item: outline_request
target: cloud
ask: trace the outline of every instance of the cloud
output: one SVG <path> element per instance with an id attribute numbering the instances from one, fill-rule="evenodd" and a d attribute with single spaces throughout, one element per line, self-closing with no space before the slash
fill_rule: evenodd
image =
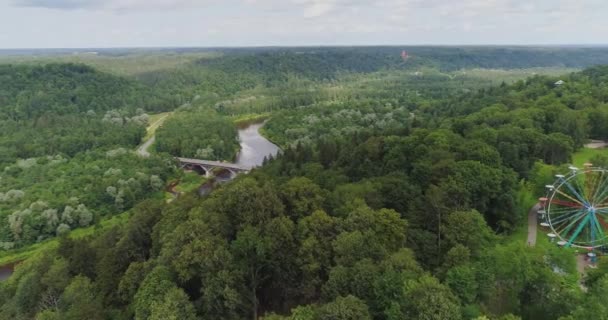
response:
<path id="1" fill-rule="evenodd" d="M 133 11 L 168 10 L 173 10 L 184 9 L 208 5 L 211 2 L 203 0 L 114 0 L 14 0 L 13 5 L 20 7 L 31 7 L 66 10 L 75 10 L 79 9 L 92 10 Z"/>
<path id="2" fill-rule="evenodd" d="M 306 8 L 304 12 L 304 17 L 305 17 L 309 18 L 322 16 L 330 12 L 334 7 L 334 3 L 329 2 L 325 1 L 315 1 Z"/>
<path id="3" fill-rule="evenodd" d="M 36 7 L 54 9 L 74 9 L 91 8 L 99 5 L 101 1 L 97 0 L 17 0 L 12 2 L 15 6 L 30 7 Z"/>
<path id="4" fill-rule="evenodd" d="M 338 44 L 441 44 L 556 43 L 605 42 L 604 35 L 608 26 L 603 15 L 608 9 L 607 0 L 387 0 L 0 0 L 0 30 L 19 30 L 4 34 L 0 46 L 11 47 L 64 46 L 206 46 Z"/>

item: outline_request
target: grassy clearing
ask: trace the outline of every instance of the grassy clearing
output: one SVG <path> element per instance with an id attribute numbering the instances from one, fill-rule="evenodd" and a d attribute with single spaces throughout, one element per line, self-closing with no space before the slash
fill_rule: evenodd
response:
<path id="1" fill-rule="evenodd" d="M 199 175 L 195 172 L 184 172 L 183 176 L 178 180 L 174 180 L 173 183 L 179 181 L 179 184 L 175 185 L 174 191 L 178 193 L 188 193 L 196 191 L 199 187 L 207 181 L 207 178 Z M 170 203 L 175 199 L 174 195 L 170 192 L 167 191 L 163 193 L 163 199 L 166 203 Z"/>
<path id="2" fill-rule="evenodd" d="M 206 180 L 206 178 L 201 176 L 194 172 L 186 172 L 180 180 L 180 184 L 175 187 L 175 191 L 187 193 L 195 190 L 201 186 Z"/>
<path id="3" fill-rule="evenodd" d="M 608 148 L 595 149 L 587 148 L 583 148 L 577 152 L 573 154 L 573 165 L 578 167 L 582 167 L 584 163 L 589 162 L 594 156 L 599 155 L 603 155 L 608 156 Z"/>
<path id="4" fill-rule="evenodd" d="M 57 247 L 59 243 L 59 238 L 54 238 L 45 241 L 14 250 L 2 252 L 0 254 L 0 266 L 22 261 L 31 257 L 36 254 L 47 250 L 51 250 Z M 130 212 L 128 211 L 103 220 L 99 224 L 85 228 L 75 229 L 69 233 L 69 238 L 76 239 L 86 237 L 92 235 L 97 231 L 107 229 L 117 225 L 126 224 L 130 216 Z"/>
<path id="5" fill-rule="evenodd" d="M 452 75 L 456 78 L 466 76 L 482 79 L 490 81 L 494 86 L 504 81 L 506 83 L 511 83 L 536 75 L 558 76 L 568 74 L 573 72 L 580 71 L 580 69 L 570 68 L 548 67 L 550 68 L 539 68 L 517 69 L 470 69 L 462 71 L 453 72 Z"/>

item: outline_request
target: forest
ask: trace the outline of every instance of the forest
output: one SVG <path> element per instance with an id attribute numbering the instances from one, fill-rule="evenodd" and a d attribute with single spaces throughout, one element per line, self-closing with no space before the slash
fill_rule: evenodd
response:
<path id="1" fill-rule="evenodd" d="M 575 48 L 537 50 L 530 48 L 407 48 L 412 60 L 402 61 L 399 48 L 352 48 L 228 49 L 198 56 L 193 52 L 178 62 L 171 56 L 144 61 L 164 61 L 120 76 L 107 67 L 130 57 L 102 57 L 65 64 L 66 57 L 8 59 L 0 78 L 23 79 L 0 93 L 0 119 L 14 127 L 1 126 L 0 220 L 0 256 L 55 238 L 56 245 L 36 252 L 17 265 L 13 274 L 0 284 L 0 319 L 227 319 L 303 320 L 492 319 L 608 319 L 608 262 L 601 256 L 599 266 L 581 277 L 572 251 L 552 244 L 540 235 L 536 247 L 526 246 L 527 215 L 548 182 L 574 162 L 590 139 L 608 140 L 608 67 L 591 65 L 608 62 L 608 50 Z M 184 174 L 170 158 L 176 156 L 230 161 L 239 149 L 236 122 L 257 117 L 268 119 L 261 132 L 284 150 L 276 158 L 201 197 L 195 190 L 167 203 L 163 196 L 167 182 Z M 133 152 L 145 137 L 152 113 L 171 110 L 171 114 L 158 129 L 151 156 L 145 158 Z M 128 221 L 103 228 L 103 220 L 127 211 Z M 77 238 L 71 230 L 93 226 L 93 233 Z M 600 150 L 591 161 L 608 164 L 608 154 Z M 500 72 L 483 68 L 506 68 Z"/>
<path id="2" fill-rule="evenodd" d="M 165 152 L 175 156 L 212 160 L 233 160 L 239 148 L 237 137 L 237 129 L 229 119 L 219 116 L 212 111 L 204 112 L 188 111 L 190 112 L 180 112 L 173 116 L 163 124 L 163 127 L 158 130 L 155 147 L 158 152 Z"/>
<path id="3" fill-rule="evenodd" d="M 5 250 L 43 241 L 75 228 L 93 225 L 104 217 L 125 211 L 152 194 L 164 189 L 164 181 L 173 173 L 173 168 L 166 164 L 168 158 L 160 156 L 142 160 L 130 152 L 143 138 L 148 120 L 148 113 L 170 106 L 167 101 L 157 107 L 149 94 L 150 90 L 133 80 L 101 72 L 82 64 L 50 64 L 43 65 L 0 65 L 0 164 L 3 168 L 0 178 L 0 219 L 5 222 L 0 225 L 0 246 Z"/>

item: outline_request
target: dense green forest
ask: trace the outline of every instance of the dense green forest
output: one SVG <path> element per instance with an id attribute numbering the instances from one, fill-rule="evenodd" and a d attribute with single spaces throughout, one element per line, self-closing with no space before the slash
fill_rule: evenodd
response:
<path id="1" fill-rule="evenodd" d="M 449 73 L 464 69 L 480 68 L 513 69 L 520 69 L 544 67 L 563 68 L 579 68 L 608 62 L 608 48 L 550 48 L 516 47 L 499 48 L 487 47 L 360 47 L 344 48 L 271 48 L 225 50 L 218 56 L 207 53 L 197 60 L 185 63 L 181 67 L 154 70 L 135 74 L 136 78 L 160 92 L 184 103 L 191 102 L 194 97 L 201 97 L 205 100 L 215 100 L 219 98 L 236 94 L 241 91 L 265 88 L 283 88 L 295 79 L 334 82 L 349 74 L 366 74 L 385 71 L 397 72 L 402 76 L 409 73 L 423 74 L 426 69 L 440 71 L 445 77 L 454 75 Z M 405 62 L 400 55 L 402 50 L 407 50 L 410 56 Z M 443 87 L 433 84 L 427 87 L 440 91 Z M 428 83 L 436 80 L 427 78 Z"/>
<path id="2" fill-rule="evenodd" d="M 152 95 L 152 91 L 134 81 L 97 71 L 90 67 L 80 64 L 49 64 L 40 66 L 20 65 L 10 65 L 0 65 L 0 103 L 3 107 L 0 114 L 2 119 L 20 120 L 25 119 L 35 119 L 47 115 L 57 116 L 67 114 L 92 112 L 104 114 L 108 110 L 130 108 L 134 111 L 137 107 L 152 111 L 162 110 L 168 107 L 168 102 L 156 99 Z"/>
<path id="3" fill-rule="evenodd" d="M 484 68 L 483 75 L 492 74 L 487 68 L 508 70 L 514 78 L 521 78 L 533 72 L 546 73 L 552 70 L 539 68 L 582 68 L 599 64 L 608 64 L 608 48 L 504 47 L 404 47 L 366 47 L 312 48 L 308 47 L 274 48 L 201 49 L 195 48 L 153 50 L 99 49 L 96 55 L 83 54 L 75 56 L 72 51 L 51 50 L 47 52 L 38 52 L 34 55 L 16 55 L 12 52 L 0 53 L 0 62 L 29 65 L 33 63 L 38 64 L 76 62 L 86 64 L 113 74 L 131 77 L 152 90 L 147 92 L 152 106 L 166 111 L 166 107 L 161 101 L 169 101 L 174 107 L 195 101 L 208 105 L 242 93 L 258 95 L 266 95 L 263 89 L 276 88 L 283 90 L 296 80 L 292 87 L 300 85 L 302 80 L 312 80 L 316 82 L 340 82 L 346 76 L 391 71 L 393 77 L 412 84 L 405 76 L 411 73 L 427 74 L 431 71 L 439 72 L 440 77 L 426 77 L 417 82 L 426 82 L 426 88 L 447 94 L 446 86 L 435 85 L 434 81 L 442 81 L 449 86 L 454 86 L 458 81 L 450 83 L 445 78 L 456 77 L 479 82 L 475 87 L 488 86 L 495 80 L 509 79 L 507 74 L 496 75 L 491 79 L 467 76 L 457 73 L 463 69 Z M 400 55 L 403 49 L 410 54 L 408 60 L 404 62 Z M 290 100 L 287 95 L 274 93 L 272 97 Z M 381 86 L 375 86 L 380 91 L 391 89 Z M 311 99 L 302 94 L 299 99 Z M 528 73 L 524 69 L 536 68 Z M 473 88 L 468 85 L 459 88 Z M 378 76 L 386 79 L 386 74 Z"/>
<path id="4" fill-rule="evenodd" d="M 85 65 L 77 64 L 17 65 L 0 65 L 0 165 L 5 165 L 19 159 L 61 154 L 71 156 L 84 151 L 102 147 L 110 148 L 136 146 L 145 133 L 143 129 L 147 123 L 146 112 L 163 110 L 172 106 L 169 101 L 152 98 L 151 91 L 135 81 L 100 72 Z"/>
<path id="5" fill-rule="evenodd" d="M 142 160 L 130 151 L 141 142 L 148 120 L 146 112 L 167 108 L 168 102 L 157 102 L 148 94 L 152 91 L 135 81 L 100 72 L 81 64 L 53 64 L 43 65 L 0 65 L 0 165 L 3 169 L 0 173 L 0 221 L 0 244 L 3 249 L 17 248 L 44 240 L 66 232 L 73 228 L 91 225 L 110 215 L 123 212 L 142 200 L 164 189 L 164 182 L 173 171 L 164 158 L 160 156 Z"/>
<path id="6" fill-rule="evenodd" d="M 167 69 L 150 67 L 123 78 L 80 65 L 66 64 L 34 65 L 28 60 L 6 68 L 13 78 L 29 79 L 2 95 L 0 112 L 14 127 L 2 127 L 0 193 L 0 244 L 5 251 L 59 236 L 58 245 L 39 252 L 19 264 L 11 277 L 0 284 L 0 319 L 260 319 L 273 320 L 438 319 L 600 319 L 607 314 L 608 261 L 580 278 L 572 252 L 540 239 L 536 247 L 525 246 L 525 218 L 545 184 L 573 161 L 573 156 L 589 138 L 608 139 L 608 68 L 601 66 L 559 76 L 552 71 L 522 79 L 525 75 L 470 68 L 577 67 L 604 62 L 606 49 L 470 48 L 407 48 L 412 59 L 404 62 L 395 48 L 355 48 L 229 49 L 217 54 L 164 63 Z M 230 160 L 237 150 L 235 116 L 270 116 L 262 132 L 283 148 L 283 153 L 263 166 L 218 187 L 203 198 L 194 191 L 168 203 L 160 195 L 167 181 L 180 175 L 170 155 Z M 155 152 L 148 158 L 133 153 L 148 125 L 148 111 L 175 110 L 156 132 Z M 130 209 L 128 223 L 101 228 L 101 219 Z M 35 104 L 40 79 L 57 85 L 49 88 L 51 103 Z M 70 229 L 98 225 L 92 236 L 70 238 Z M 120 88 L 101 90 L 103 81 L 116 82 Z"/>
<path id="7" fill-rule="evenodd" d="M 156 149 L 160 152 L 165 152 L 175 156 L 187 157 L 210 160 L 233 160 L 239 148 L 237 137 L 237 130 L 233 123 L 227 118 L 218 116 L 213 112 L 182 111 L 177 113 L 164 123 L 162 128 L 157 132 L 156 145 Z"/>

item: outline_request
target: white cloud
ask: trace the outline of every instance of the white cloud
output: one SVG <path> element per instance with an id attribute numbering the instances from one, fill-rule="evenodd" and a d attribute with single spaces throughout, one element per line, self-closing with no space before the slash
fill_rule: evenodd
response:
<path id="1" fill-rule="evenodd" d="M 606 42 L 604 33 L 608 24 L 602 15 L 608 11 L 608 1 L 601 0 L 452 0 L 0 0 L 0 30 L 5 30 L 1 47 L 75 46 L 201 46 L 359 44 L 458 44 L 509 43 L 513 44 L 548 43 Z"/>
<path id="2" fill-rule="evenodd" d="M 330 12 L 334 7 L 334 3 L 332 3 L 328 1 L 315 1 L 307 7 L 304 11 L 304 17 L 310 18 L 322 16 Z"/>
<path id="3" fill-rule="evenodd" d="M 166 10 L 183 9 L 208 5 L 211 1 L 199 0 L 14 0 L 13 3 L 16 6 L 31 7 L 36 7 L 52 9 L 70 10 L 83 9 L 124 11 L 125 10 Z"/>

